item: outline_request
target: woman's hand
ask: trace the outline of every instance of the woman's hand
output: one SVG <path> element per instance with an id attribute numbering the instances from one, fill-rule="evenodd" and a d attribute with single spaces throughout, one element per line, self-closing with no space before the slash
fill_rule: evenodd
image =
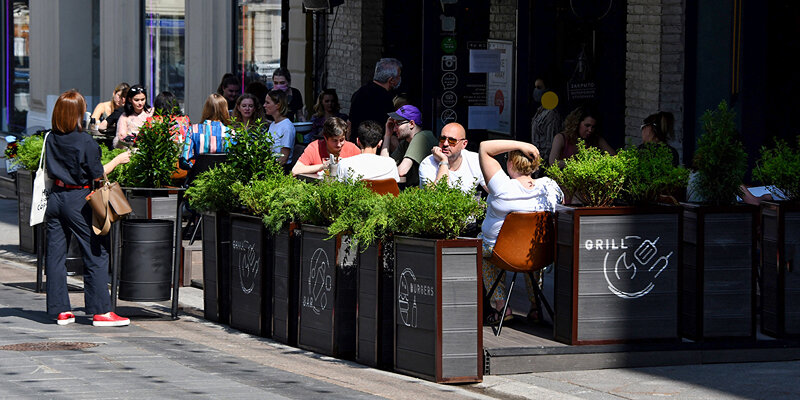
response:
<path id="1" fill-rule="evenodd" d="M 534 145 L 530 143 L 522 142 L 517 142 L 520 143 L 520 148 L 519 150 L 523 152 L 525 155 L 534 160 L 540 157 L 540 154 L 538 148 Z"/>
<path id="2" fill-rule="evenodd" d="M 131 152 L 128 150 L 116 156 L 113 160 L 116 164 L 117 165 L 129 163 L 131 155 Z"/>

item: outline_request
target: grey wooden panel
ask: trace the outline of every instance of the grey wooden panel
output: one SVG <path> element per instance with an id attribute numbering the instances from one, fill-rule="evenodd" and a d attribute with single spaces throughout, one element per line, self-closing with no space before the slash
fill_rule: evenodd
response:
<path id="1" fill-rule="evenodd" d="M 800 335 L 800 212 L 785 212 L 784 267 L 785 274 L 785 291 L 786 333 L 790 335 Z M 786 267 L 786 262 L 790 267 L 787 271 Z"/>
<path id="2" fill-rule="evenodd" d="M 397 348 L 395 354 L 395 362 L 396 368 L 411 373 L 430 379 L 435 376 L 435 354 L 427 352 L 419 352 L 412 349 L 405 349 Z"/>
<path id="3" fill-rule="evenodd" d="M 474 276 L 469 280 L 442 280 L 442 304 L 476 304 L 477 295 L 478 283 Z"/>
<path id="4" fill-rule="evenodd" d="M 175 219 L 176 213 L 177 194 L 171 194 L 166 197 L 156 197 L 151 199 L 151 214 L 153 219 Z"/>
<path id="5" fill-rule="evenodd" d="M 300 303 L 299 336 L 298 343 L 301 347 L 305 347 L 329 355 L 333 355 L 333 308 L 335 300 L 336 280 L 336 250 L 334 241 L 326 240 L 327 232 L 313 230 L 309 227 L 303 227 L 300 286 Z"/>
<path id="6" fill-rule="evenodd" d="M 477 249 L 474 247 L 458 247 L 454 248 L 442 248 L 442 280 L 459 279 L 475 279 L 477 272 L 477 267 L 476 263 L 477 257 Z"/>
<path id="7" fill-rule="evenodd" d="M 209 320 L 214 321 L 219 321 L 219 308 L 218 310 L 219 296 L 217 286 L 218 283 L 217 272 L 216 221 L 216 215 L 209 213 L 204 213 L 202 221 L 202 249 L 204 304 L 204 317 Z"/>
<path id="8" fill-rule="evenodd" d="M 476 359 L 475 354 L 477 347 L 477 330 L 468 328 L 463 329 L 442 331 L 442 355 L 471 356 Z"/>
<path id="9" fill-rule="evenodd" d="M 442 331 L 464 329 L 471 329 L 477 332 L 477 305 L 474 301 L 472 304 L 446 305 L 442 305 Z"/>
<path id="10" fill-rule="evenodd" d="M 263 334 L 262 317 L 262 301 L 263 289 L 262 282 L 264 271 L 263 236 L 263 226 L 258 218 L 238 217 L 232 217 L 231 227 L 231 327 L 250 333 L 259 335 Z"/>
<path id="11" fill-rule="evenodd" d="M 277 233 L 273 240 L 274 248 L 272 256 L 273 260 L 273 267 L 272 332 L 273 338 L 284 343 L 289 343 L 291 335 L 290 328 L 292 324 L 296 325 L 297 295 L 297 288 L 298 282 L 296 274 L 300 272 L 293 270 L 296 266 L 291 264 L 291 239 L 288 231 L 284 230 Z"/>
<path id="12" fill-rule="evenodd" d="M 442 356 L 442 377 L 448 377 L 479 376 L 478 365 L 478 361 L 473 353 L 461 356 L 454 355 Z"/>

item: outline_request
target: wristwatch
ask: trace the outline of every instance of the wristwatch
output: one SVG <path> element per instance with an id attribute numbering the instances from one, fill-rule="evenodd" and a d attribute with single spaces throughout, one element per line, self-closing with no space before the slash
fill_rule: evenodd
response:
<path id="1" fill-rule="evenodd" d="M 443 165 L 448 167 L 449 169 L 449 161 L 445 160 L 444 161 L 440 161 L 439 163 L 439 167 L 443 166 Z"/>

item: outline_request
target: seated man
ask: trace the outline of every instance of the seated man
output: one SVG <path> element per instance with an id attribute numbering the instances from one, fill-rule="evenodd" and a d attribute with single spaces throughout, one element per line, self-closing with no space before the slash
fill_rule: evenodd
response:
<path id="1" fill-rule="evenodd" d="M 431 148 L 437 144 L 436 139 L 432 132 L 421 128 L 421 113 L 415 106 L 405 105 L 398 108 L 396 112 L 388 113 L 389 117 L 386 123 L 384 136 L 381 151 L 381 156 L 389 156 L 389 146 L 393 135 L 397 135 L 400 144 L 391 156 L 398 165 L 398 172 L 400 176 L 406 176 L 406 183 L 410 186 L 418 184 L 418 166 L 429 153 Z"/>
<path id="2" fill-rule="evenodd" d="M 324 137 L 309 144 L 293 168 L 291 172 L 293 176 L 300 174 L 315 174 L 327 167 L 331 162 L 330 157 L 345 158 L 354 156 L 360 154 L 359 148 L 351 142 L 347 142 L 348 123 L 337 117 L 330 117 L 324 122 L 322 133 Z"/>
<path id="3" fill-rule="evenodd" d="M 344 159 L 339 163 L 337 176 L 341 181 L 351 177 L 356 177 L 363 180 L 376 180 L 392 178 L 399 182 L 400 179 L 395 161 L 388 157 L 382 157 L 377 154 L 378 150 L 381 148 L 383 131 L 379 125 L 373 121 L 368 120 L 361 123 L 358 129 L 356 142 L 361 149 L 361 154 L 348 158 Z"/>
<path id="4" fill-rule="evenodd" d="M 478 154 L 465 149 L 467 142 L 465 129 L 459 123 L 449 123 L 443 127 L 439 140 L 439 145 L 432 148 L 431 155 L 425 158 L 419 167 L 419 173 L 420 185 L 435 183 L 446 177 L 451 186 L 455 185 L 460 181 L 459 185 L 462 191 L 467 192 L 473 189 L 479 184 L 486 188 L 483 175 L 480 168 Z"/>

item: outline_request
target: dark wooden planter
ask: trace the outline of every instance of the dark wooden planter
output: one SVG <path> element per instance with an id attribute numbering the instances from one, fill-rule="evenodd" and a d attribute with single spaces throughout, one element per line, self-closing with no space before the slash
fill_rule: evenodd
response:
<path id="1" fill-rule="evenodd" d="M 300 270 L 301 231 L 298 224 L 291 224 L 288 229 L 282 230 L 273 236 L 274 250 L 272 254 L 273 275 L 272 286 L 272 339 L 293 346 L 297 346 L 298 318 L 298 297 Z"/>
<path id="2" fill-rule="evenodd" d="M 20 251 L 31 253 L 36 253 L 36 242 L 35 227 L 29 226 L 33 187 L 33 183 L 35 172 L 23 169 L 19 169 L 16 174 L 16 188 L 18 203 L 18 219 L 19 247 Z"/>
<path id="3" fill-rule="evenodd" d="M 230 324 L 230 293 L 231 287 L 230 248 L 231 236 L 230 218 L 229 214 L 222 212 L 203 212 L 202 233 L 204 305 L 204 315 L 207 320 Z"/>
<path id="4" fill-rule="evenodd" d="M 347 238 L 338 237 L 334 240 L 328 240 L 327 228 L 303 224 L 302 231 L 301 269 L 299 295 L 300 303 L 298 334 L 298 346 L 318 353 L 345 359 L 353 357 L 355 352 L 356 334 L 356 280 L 355 249 L 348 249 Z"/>
<path id="5" fill-rule="evenodd" d="M 360 253 L 358 259 L 358 288 L 356 361 L 360 363 L 374 367 L 391 368 L 393 364 L 393 319 L 394 297 L 393 278 L 394 262 L 393 241 L 387 241 L 370 246 Z"/>
<path id="6" fill-rule="evenodd" d="M 761 301 L 762 305 L 761 328 L 764 333 L 777 337 L 800 337 L 800 274 L 798 258 L 800 254 L 800 203 L 778 202 L 762 202 L 761 207 L 761 250 L 762 272 Z"/>
<path id="7" fill-rule="evenodd" d="M 726 206 L 705 206 L 685 203 L 683 207 L 683 262 L 679 276 L 681 291 L 681 332 L 683 336 L 698 341 L 712 339 L 755 339 L 756 331 L 756 237 L 757 207 L 748 205 Z"/>
<path id="8" fill-rule="evenodd" d="M 264 226 L 261 218 L 248 215 L 231 213 L 231 240 L 230 261 L 231 281 L 230 326 L 247 333 L 264 336 L 268 336 L 271 331 L 272 265 L 269 261 L 273 243 L 266 235 Z"/>
<path id="9" fill-rule="evenodd" d="M 482 380 L 483 372 L 482 311 L 481 270 L 482 266 L 481 241 L 476 239 L 440 240 L 396 237 L 394 243 L 395 248 L 394 289 L 394 369 L 399 372 L 437 382 L 477 382 Z"/>
<path id="10" fill-rule="evenodd" d="M 596 344 L 679 339 L 678 306 L 678 273 L 682 255 L 680 251 L 681 227 L 680 206 L 625 207 L 611 207 L 607 208 L 558 206 L 556 227 L 555 321 L 554 328 L 556 339 L 567 344 Z"/>

